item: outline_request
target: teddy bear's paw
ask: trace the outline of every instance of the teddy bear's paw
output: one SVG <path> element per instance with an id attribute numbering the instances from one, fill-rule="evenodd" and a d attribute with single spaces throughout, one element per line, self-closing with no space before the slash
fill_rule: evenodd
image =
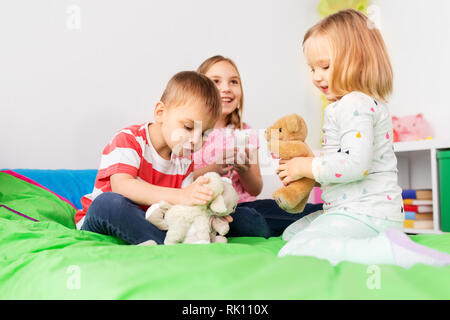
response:
<path id="1" fill-rule="evenodd" d="M 286 211 L 290 213 L 296 213 L 296 211 L 293 211 L 295 207 L 296 203 L 295 204 L 288 201 L 286 199 L 284 195 L 280 190 L 277 190 L 273 195 L 274 200 L 275 200 L 279 207 Z"/>
<path id="2" fill-rule="evenodd" d="M 281 208 L 287 212 L 293 214 L 299 213 L 302 211 L 298 211 L 294 208 L 284 208 L 280 206 L 280 208 Z"/>
<path id="3" fill-rule="evenodd" d="M 307 199 L 305 199 L 299 203 L 296 207 L 291 210 L 294 211 L 290 213 L 299 213 L 303 212 L 304 209 L 307 203 Z"/>
<path id="4" fill-rule="evenodd" d="M 138 246 L 150 246 L 157 245 L 157 243 L 153 240 L 148 240 L 146 241 L 145 241 L 141 243 L 138 244 Z"/>
<path id="5" fill-rule="evenodd" d="M 284 198 L 280 196 L 279 197 L 275 197 L 274 195 L 275 202 L 276 201 L 280 208 L 289 213 L 293 214 L 302 213 L 305 207 L 305 203 L 303 201 L 298 204 L 294 207 L 291 206 L 291 204 L 284 200 Z"/>
<path id="6" fill-rule="evenodd" d="M 293 209 L 285 202 L 283 198 L 278 197 L 274 197 L 274 199 L 280 208 L 289 213 L 293 213 L 292 211 Z"/>
<path id="7" fill-rule="evenodd" d="M 209 244 L 210 242 L 211 241 L 203 240 L 196 240 L 198 241 L 188 242 L 191 244 Z"/>
<path id="8" fill-rule="evenodd" d="M 185 238 L 183 242 L 185 244 L 208 244 L 212 242 L 210 240 L 208 236 L 208 239 L 203 238 L 199 238 L 195 236 L 189 237 L 189 236 Z"/>
<path id="9" fill-rule="evenodd" d="M 216 243 L 227 243 L 228 241 L 226 237 L 218 235 L 216 235 L 213 242 Z"/>

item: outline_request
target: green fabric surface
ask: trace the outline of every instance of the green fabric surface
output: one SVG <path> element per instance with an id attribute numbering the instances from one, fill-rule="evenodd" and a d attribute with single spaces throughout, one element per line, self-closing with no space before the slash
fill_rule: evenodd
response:
<path id="1" fill-rule="evenodd" d="M 422 265 L 416 265 L 409 269 L 388 265 L 374 266 L 379 272 L 379 285 L 374 288 L 370 285 L 374 275 L 368 266 L 346 262 L 333 266 L 328 261 L 310 257 L 277 257 L 278 250 L 286 243 L 279 238 L 230 238 L 228 244 L 153 246 L 144 247 L 128 245 L 115 238 L 85 231 L 75 230 L 73 222 L 74 208 L 64 205 L 60 199 L 39 188 L 33 189 L 23 185 L 25 193 L 21 192 L 18 186 L 8 188 L 5 183 L 12 186 L 16 183 L 4 178 L 0 180 L 0 203 L 19 211 L 27 209 L 26 214 L 41 221 L 36 222 L 26 219 L 4 208 L 0 208 L 0 299 L 226 299 L 412 299 L 450 299 L 450 267 L 439 268 Z M 445 252 L 450 253 L 450 234 L 411 236 L 414 241 Z"/>
<path id="2" fill-rule="evenodd" d="M 75 224 L 74 217 L 77 210 L 66 202 L 61 200 L 54 194 L 38 186 L 32 184 L 0 171 L 0 205 L 5 205 L 12 209 L 17 211 L 39 221 L 54 221 L 71 228 L 75 228 Z M 17 214 L 8 217 L 12 219 L 24 219 Z M 4 207 L 0 209 L 6 210 Z"/>

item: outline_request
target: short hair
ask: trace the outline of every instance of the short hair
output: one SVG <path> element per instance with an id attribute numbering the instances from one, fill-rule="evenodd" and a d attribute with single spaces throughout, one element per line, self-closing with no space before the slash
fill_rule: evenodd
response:
<path id="1" fill-rule="evenodd" d="M 237 74 L 239 78 L 239 83 L 241 90 L 241 97 L 239 103 L 239 108 L 235 109 L 232 113 L 227 116 L 226 123 L 231 124 L 237 129 L 242 129 L 243 127 L 242 115 L 244 106 L 244 94 L 243 90 L 241 77 L 237 66 L 234 61 L 229 58 L 225 57 L 221 55 L 216 55 L 209 58 L 202 62 L 202 64 L 198 67 L 197 72 L 202 74 L 206 74 L 213 65 L 219 62 L 223 61 L 227 62 L 235 69 Z"/>
<path id="2" fill-rule="evenodd" d="M 222 104 L 219 91 L 213 81 L 212 81 L 207 77 L 194 71 L 181 71 L 174 75 L 169 81 L 160 99 L 164 104 L 170 107 L 176 107 L 193 100 L 203 104 L 213 119 L 218 119 L 222 113 Z"/>
<path id="3" fill-rule="evenodd" d="M 368 19 L 363 13 L 353 9 L 347 9 L 328 16 L 309 29 L 304 36 L 303 45 L 304 51 L 307 40 L 318 37 L 323 37 L 331 47 L 331 72 L 329 82 L 330 90 L 339 98 L 352 91 L 360 91 L 382 101 L 387 101 L 387 97 L 392 93 L 393 81 L 393 73 L 391 64 L 384 41 L 380 32 Z"/>

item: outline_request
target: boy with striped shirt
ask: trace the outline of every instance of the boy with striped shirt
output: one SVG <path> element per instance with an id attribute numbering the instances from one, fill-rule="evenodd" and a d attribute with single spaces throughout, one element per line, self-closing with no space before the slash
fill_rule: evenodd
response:
<path id="1" fill-rule="evenodd" d="M 212 196 L 212 191 L 203 185 L 208 182 L 207 178 L 201 178 L 193 182 L 193 164 L 190 156 L 186 157 L 194 152 L 194 147 L 201 145 L 203 133 L 214 126 L 221 114 L 221 104 L 220 95 L 214 83 L 204 75 L 191 71 L 178 72 L 169 82 L 160 100 L 156 105 L 154 111 L 155 122 L 131 126 L 119 131 L 104 149 L 93 192 L 81 198 L 83 208 L 77 212 L 75 219 L 78 227 L 84 230 L 115 236 L 131 244 L 162 244 L 165 237 L 165 231 L 161 231 L 145 219 L 145 212 L 148 207 L 163 200 L 173 204 L 193 205 L 206 203 Z"/>

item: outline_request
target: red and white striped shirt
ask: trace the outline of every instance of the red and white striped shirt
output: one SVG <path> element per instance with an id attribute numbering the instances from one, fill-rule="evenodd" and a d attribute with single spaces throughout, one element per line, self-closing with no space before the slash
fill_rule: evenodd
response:
<path id="1" fill-rule="evenodd" d="M 93 192 L 82 197 L 81 202 L 83 208 L 76 213 L 75 220 L 76 224 L 85 216 L 88 209 L 93 200 L 102 193 L 111 191 L 111 187 L 110 176 L 117 173 L 127 173 L 138 179 L 158 186 L 174 188 L 183 188 L 193 182 L 193 162 L 185 158 L 173 157 L 170 161 L 161 157 L 154 148 L 149 137 L 148 127 L 149 123 L 131 126 L 123 129 L 118 132 L 103 150 L 99 169 L 96 179 Z M 141 206 L 144 211 L 149 207 Z"/>

